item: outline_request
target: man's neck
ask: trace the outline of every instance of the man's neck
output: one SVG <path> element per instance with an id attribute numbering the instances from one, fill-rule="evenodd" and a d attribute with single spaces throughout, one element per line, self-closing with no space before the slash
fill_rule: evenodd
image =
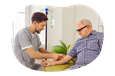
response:
<path id="1" fill-rule="evenodd" d="M 92 30 L 91 29 L 87 35 L 88 36 L 94 31 Z"/>
<path id="2" fill-rule="evenodd" d="M 34 29 L 32 25 L 31 25 L 28 27 L 30 31 L 34 34 L 35 33 Z"/>

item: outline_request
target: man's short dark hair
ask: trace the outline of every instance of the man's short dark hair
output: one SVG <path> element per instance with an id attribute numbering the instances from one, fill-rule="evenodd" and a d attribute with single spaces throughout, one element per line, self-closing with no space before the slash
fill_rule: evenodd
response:
<path id="1" fill-rule="evenodd" d="M 34 21 L 40 22 L 49 20 L 48 19 L 47 17 L 44 13 L 40 12 L 36 12 L 32 15 L 31 19 L 33 24 Z"/>

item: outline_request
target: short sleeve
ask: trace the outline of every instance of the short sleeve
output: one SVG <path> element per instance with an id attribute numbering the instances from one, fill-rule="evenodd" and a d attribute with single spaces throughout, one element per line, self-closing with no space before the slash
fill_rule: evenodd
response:
<path id="1" fill-rule="evenodd" d="M 76 58 L 77 56 L 77 48 L 76 50 L 77 45 L 76 47 L 77 42 L 78 41 L 76 41 L 73 46 L 71 50 L 66 54 L 72 57 L 72 58 Z"/>
<path id="2" fill-rule="evenodd" d="M 42 48 L 44 46 L 42 45 L 41 44 L 39 48 Z"/>
<path id="3" fill-rule="evenodd" d="M 24 49 L 28 49 L 26 48 L 32 47 L 31 40 L 27 34 L 25 33 L 27 32 L 20 32 L 18 36 L 19 43 L 22 49 L 23 50 Z"/>
<path id="4" fill-rule="evenodd" d="M 104 38 L 103 40 L 104 37 L 104 33 L 102 33 L 98 36 L 100 36 L 99 40 L 99 44 L 100 50 L 101 51 L 103 43 Z"/>
<path id="5" fill-rule="evenodd" d="M 40 40 L 38 42 L 38 49 L 43 47 L 43 46 Z"/>

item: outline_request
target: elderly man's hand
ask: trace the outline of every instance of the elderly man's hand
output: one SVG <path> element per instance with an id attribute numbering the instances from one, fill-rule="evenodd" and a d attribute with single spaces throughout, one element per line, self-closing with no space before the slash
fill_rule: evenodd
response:
<path id="1" fill-rule="evenodd" d="M 42 60 L 40 64 L 42 65 L 40 66 L 47 67 L 52 65 L 51 62 L 52 61 Z"/>
<path id="2" fill-rule="evenodd" d="M 56 61 L 63 59 L 65 56 L 64 54 L 53 54 L 53 57 L 52 58 Z"/>

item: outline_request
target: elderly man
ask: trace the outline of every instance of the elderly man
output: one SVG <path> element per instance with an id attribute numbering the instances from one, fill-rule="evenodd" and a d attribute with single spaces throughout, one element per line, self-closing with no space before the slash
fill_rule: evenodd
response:
<path id="1" fill-rule="evenodd" d="M 63 64 L 67 63 L 72 59 L 77 57 L 77 59 L 76 64 L 65 70 L 70 70 L 80 68 L 82 66 L 84 66 L 90 63 L 91 62 L 100 54 L 103 42 L 103 38 L 104 34 L 101 32 L 97 32 L 94 30 L 92 30 L 92 25 L 90 21 L 86 19 L 82 19 L 78 24 L 77 27 L 77 31 L 81 37 L 81 38 L 78 39 L 75 43 L 72 48 L 68 53 L 62 60 L 56 61 L 51 61 L 43 60 L 41 61 L 41 65 L 45 67 L 55 65 Z"/>

